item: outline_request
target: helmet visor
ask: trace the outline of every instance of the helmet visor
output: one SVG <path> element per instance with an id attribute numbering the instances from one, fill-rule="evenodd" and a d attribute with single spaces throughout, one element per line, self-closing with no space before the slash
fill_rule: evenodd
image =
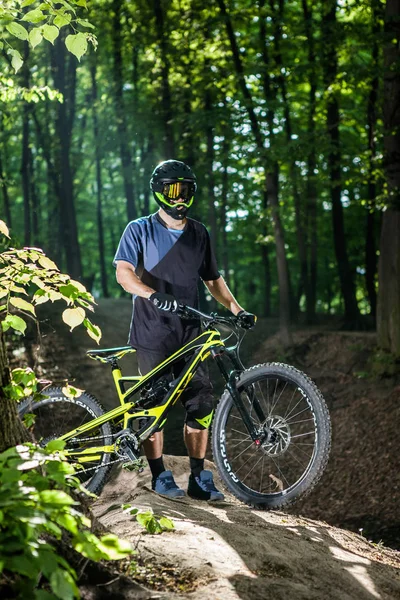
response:
<path id="1" fill-rule="evenodd" d="M 191 181 L 176 181 L 172 182 L 164 182 L 162 193 L 164 197 L 167 201 L 181 200 L 186 203 L 190 201 L 194 194 L 196 190 L 196 184 Z"/>

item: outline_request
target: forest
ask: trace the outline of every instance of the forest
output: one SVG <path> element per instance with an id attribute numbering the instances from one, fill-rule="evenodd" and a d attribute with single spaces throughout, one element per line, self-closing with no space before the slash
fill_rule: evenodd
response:
<path id="1" fill-rule="evenodd" d="M 122 231 L 130 220 L 157 210 L 148 184 L 152 170 L 160 161 L 173 157 L 188 163 L 197 175 L 198 189 L 191 215 L 207 225 L 223 276 L 239 300 L 260 316 L 280 315 L 283 331 L 300 318 L 311 324 L 324 314 L 342 316 L 345 327 L 374 327 L 377 320 L 381 347 L 400 354 L 400 329 L 398 180 L 399 166 L 398 2 L 335 0 L 286 2 L 279 0 L 201 2 L 196 0 L 141 1 L 101 0 L 95 2 L 51 3 L 59 11 L 52 26 L 46 23 L 46 1 L 38 8 L 29 0 L 22 2 L 22 24 L 33 29 L 28 40 L 3 28 L 1 94 L 0 170 L 2 214 L 12 233 L 14 244 L 39 247 L 74 278 L 83 281 L 97 298 L 124 294 L 116 282 L 112 260 Z M 69 52 L 64 40 L 72 32 L 81 44 Z M 18 50 L 21 63 L 16 74 L 13 51 Z"/>
<path id="2" fill-rule="evenodd" d="M 295 597 L 301 581 L 304 596 L 336 600 L 336 584 L 342 597 L 392 599 L 399 590 L 395 575 L 399 555 L 382 547 L 383 542 L 398 549 L 399 472 L 396 464 L 398 435 L 400 334 L 400 0 L 218 0 L 206 3 L 196 0 L 2 0 L 0 8 L 0 597 L 39 600 L 104 598 L 102 584 L 108 597 L 153 597 L 153 590 L 180 592 L 206 589 L 205 597 L 219 598 L 219 590 L 209 595 L 203 573 L 187 570 L 181 586 L 181 565 L 168 564 L 159 588 L 143 589 L 137 582 L 154 585 L 154 574 L 176 548 L 203 541 L 206 566 L 216 538 L 198 533 L 197 524 L 221 541 L 223 537 L 241 565 L 229 578 L 229 598 L 265 598 L 266 581 L 287 597 Z M 67 384 L 72 373 L 91 385 L 110 411 L 115 405 L 104 372 L 81 365 L 83 338 L 60 330 L 52 316 L 61 314 L 58 300 L 65 301 L 61 319 L 72 329 L 79 325 L 99 344 L 102 329 L 108 344 L 118 345 L 131 307 L 126 293 L 116 281 L 113 257 L 127 223 L 157 210 L 149 184 L 153 168 L 166 159 L 184 160 L 196 174 L 198 187 L 189 216 L 206 224 L 221 273 L 240 304 L 260 318 L 254 338 L 243 346 L 250 361 L 289 362 L 288 374 L 302 368 L 326 397 L 323 423 L 326 447 L 322 475 L 330 450 L 329 408 L 334 433 L 331 457 L 319 489 L 281 517 L 255 517 L 256 511 L 230 502 L 206 514 L 194 504 L 184 507 L 183 521 L 195 523 L 193 538 L 176 535 L 171 544 L 148 541 L 142 544 L 153 564 L 150 570 L 131 545 L 141 520 L 148 533 L 174 535 L 175 524 L 151 490 L 151 481 L 120 469 L 100 499 L 83 500 L 83 489 L 59 433 L 34 441 L 35 414 L 16 415 L 18 403 L 46 398 L 42 392 L 55 383 L 67 410 L 59 425 L 82 403 L 74 399 L 83 391 Z M 118 447 L 118 433 L 112 433 L 113 446 L 95 446 L 81 462 L 101 461 Z M 177 451 L 170 458 L 183 482 L 187 469 Z M 34 335 L 44 321 L 48 327 L 39 356 Z M 216 302 L 199 286 L 202 309 L 215 310 Z M 78 428 L 71 444 L 108 439 L 106 435 L 86 439 Z M 264 422 L 251 443 L 264 450 Z M 110 570 L 104 560 L 117 561 L 117 572 Z M 131 507 L 132 494 L 138 497 L 139 508 Z M 323 543 L 309 552 L 312 539 Z M 335 526 L 362 533 L 358 537 Z M 207 572 L 213 583 L 217 569 Z M 314 444 L 322 443 L 319 429 Z M 362 536 L 364 524 L 371 539 Z M 114 528 L 115 507 L 120 511 Z"/>

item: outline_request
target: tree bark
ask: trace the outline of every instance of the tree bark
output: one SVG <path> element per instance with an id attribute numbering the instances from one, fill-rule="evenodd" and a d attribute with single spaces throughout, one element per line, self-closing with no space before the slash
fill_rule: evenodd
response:
<path id="1" fill-rule="evenodd" d="M 317 191 L 315 181 L 316 157 L 315 122 L 316 108 L 316 97 L 317 85 L 316 62 L 313 28 L 313 20 L 312 11 L 308 5 L 307 0 L 302 0 L 305 28 L 308 45 L 309 83 L 310 84 L 309 97 L 309 106 L 308 125 L 307 129 L 308 135 L 309 148 L 307 160 L 307 230 L 308 252 L 308 264 L 307 268 L 308 272 L 307 279 L 308 289 L 306 293 L 306 321 L 310 324 L 315 322 L 316 316 L 317 284 L 317 251 L 318 247 L 317 230 Z"/>
<path id="2" fill-rule="evenodd" d="M 245 107 L 247 111 L 251 128 L 265 172 L 265 189 L 272 212 L 276 247 L 280 302 L 280 331 L 283 344 L 289 346 L 292 342 L 290 331 L 290 320 L 289 273 L 284 242 L 284 233 L 279 213 L 278 187 L 277 182 L 278 167 L 276 163 L 271 167 L 264 144 L 264 140 L 260 125 L 255 112 L 252 97 L 246 83 L 241 57 L 229 14 L 226 9 L 224 0 L 218 0 L 219 7 L 224 20 L 233 58 L 234 65 L 239 86 L 243 96 Z M 260 9 L 264 7 L 264 0 L 259 1 Z M 270 140 L 272 135 L 272 129 L 270 129 Z"/>
<path id="3" fill-rule="evenodd" d="M 59 193 L 60 205 L 60 214 L 62 226 L 63 246 L 65 253 L 68 273 L 75 279 L 81 278 L 82 274 L 81 258 L 76 215 L 73 180 L 73 171 L 71 165 L 71 147 L 72 131 L 75 113 L 76 71 L 77 62 L 76 58 L 66 51 L 64 40 L 61 35 L 55 42 L 52 58 L 55 87 L 63 94 L 63 103 L 57 103 L 57 110 L 56 127 L 58 146 L 56 171 L 60 173 Z"/>
<path id="4" fill-rule="evenodd" d="M 160 52 L 161 68 L 161 83 L 162 97 L 161 101 L 164 130 L 164 150 L 166 154 L 166 159 L 171 159 L 175 158 L 175 149 L 173 127 L 173 115 L 171 103 L 171 94 L 169 80 L 170 65 L 169 61 L 167 43 L 167 36 L 165 31 L 164 14 L 161 0 L 154 0 L 154 10 L 157 35 Z"/>
<path id="5" fill-rule="evenodd" d="M 309 292 L 308 279 L 306 238 L 304 208 L 299 190 L 298 177 L 298 170 L 296 164 L 296 152 L 290 147 L 294 146 L 292 137 L 293 131 L 290 107 L 287 92 L 285 77 L 283 73 L 284 65 L 281 49 L 282 27 L 284 16 L 284 0 L 279 0 L 277 14 L 276 11 L 272 19 L 274 27 L 274 58 L 278 73 L 277 77 L 281 93 L 284 117 L 284 127 L 286 136 L 290 177 L 292 188 L 295 212 L 296 232 L 297 243 L 300 268 L 300 275 L 297 293 L 292 304 L 294 313 L 298 315 L 301 296 Z"/>
<path id="6" fill-rule="evenodd" d="M 400 0 L 387 0 L 385 12 L 385 30 L 386 40 L 384 48 L 384 160 L 388 192 L 387 207 L 383 216 L 380 246 L 379 269 L 379 285 L 377 319 L 378 342 L 381 347 L 390 351 L 396 356 L 400 356 L 400 76 L 399 72 L 400 56 Z"/>
<path id="7" fill-rule="evenodd" d="M 340 119 L 337 92 L 329 90 L 336 82 L 338 63 L 336 47 L 337 35 L 337 27 L 336 16 L 337 0 L 326 0 L 323 5 L 322 28 L 322 35 L 324 40 L 323 51 L 324 81 L 327 95 L 327 131 L 330 144 L 330 149 L 328 153 L 328 169 L 331 187 L 332 217 L 334 242 L 334 246 L 342 295 L 345 309 L 345 322 L 352 327 L 359 320 L 359 311 L 356 299 L 354 277 L 348 258 L 345 230 L 343 208 L 341 200 L 341 156 L 339 123 Z"/>
<path id="8" fill-rule="evenodd" d="M 0 453 L 11 447 L 19 444 L 31 439 L 28 432 L 18 417 L 16 409 L 16 402 L 7 397 L 5 389 L 10 383 L 10 372 L 6 348 L 5 345 L 4 334 L 0 326 Z"/>
<path id="9" fill-rule="evenodd" d="M 374 319 L 376 318 L 376 311 L 377 297 L 375 281 L 377 269 L 377 256 L 375 238 L 375 221 L 376 185 L 375 166 L 376 154 L 376 132 L 377 116 L 376 111 L 379 83 L 379 41 L 381 9 L 380 0 L 374 0 L 372 6 L 372 64 L 373 74 L 367 108 L 368 140 L 369 159 L 368 170 L 368 209 L 366 221 L 365 259 L 366 271 L 365 275 L 366 287 L 370 305 L 370 312 Z"/>
<path id="10" fill-rule="evenodd" d="M 102 181 L 101 158 L 100 140 L 99 131 L 97 111 L 97 106 L 98 98 L 96 76 L 96 62 L 91 66 L 92 96 L 92 110 L 93 126 L 95 150 L 96 176 L 96 193 L 97 199 L 96 210 L 98 234 L 98 243 L 99 259 L 101 286 L 104 297 L 109 297 L 107 282 L 107 277 L 105 261 L 105 255 L 104 232 L 103 223 L 102 200 Z"/>
<path id="11" fill-rule="evenodd" d="M 121 9 L 121 0 L 113 0 L 112 8 L 113 12 L 113 40 L 114 81 L 116 114 L 122 169 L 122 174 L 127 207 L 127 217 L 129 221 L 133 220 L 137 218 L 137 212 L 135 200 L 135 193 L 133 181 L 133 164 L 131 151 L 127 139 L 127 122 L 125 114 L 125 110 L 123 94 L 123 86 L 124 82 L 123 77 L 122 40 Z"/>
<path id="12" fill-rule="evenodd" d="M 23 101 L 22 114 L 22 145 L 21 172 L 23 195 L 24 217 L 24 246 L 31 246 L 31 200 L 30 196 L 31 186 L 30 170 L 29 149 L 30 138 L 29 129 L 29 115 L 30 109 L 28 101 Z M 22 86 L 29 90 L 30 84 L 30 73 L 28 61 L 30 50 L 27 40 L 24 44 L 24 50 L 23 54 L 24 62 L 22 68 Z"/>
<path id="13" fill-rule="evenodd" d="M 0 152 L 0 185 L 2 192 L 3 198 L 4 212 L 7 224 L 11 229 L 12 225 L 12 222 L 8 189 L 6 177 L 1 154 Z"/>

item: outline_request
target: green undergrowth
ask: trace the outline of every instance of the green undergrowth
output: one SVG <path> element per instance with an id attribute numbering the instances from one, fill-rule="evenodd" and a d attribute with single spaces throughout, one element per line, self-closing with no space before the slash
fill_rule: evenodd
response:
<path id="1" fill-rule="evenodd" d="M 52 441 L 44 449 L 32 444 L 18 445 L 0 454 L 0 598 L 16 598 L 23 600 L 73 600 L 80 597 L 77 574 L 60 552 L 60 545 L 65 544 L 84 557 L 93 561 L 108 560 L 119 560 L 133 553 L 131 545 L 111 533 L 99 537 L 90 532 L 91 522 L 83 513 L 79 502 L 71 496 L 72 490 L 83 490 L 74 473 L 74 468 L 63 459 L 62 452 L 63 441 Z"/>

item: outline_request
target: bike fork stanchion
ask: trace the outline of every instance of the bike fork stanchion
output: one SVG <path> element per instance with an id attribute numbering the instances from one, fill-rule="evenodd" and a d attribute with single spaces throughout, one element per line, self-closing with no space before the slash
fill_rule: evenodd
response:
<path id="1" fill-rule="evenodd" d="M 235 371 L 228 373 L 221 357 L 221 350 L 211 349 L 211 355 L 216 362 L 223 376 L 227 383 L 226 387 L 232 397 L 233 401 L 237 408 L 249 433 L 251 438 L 258 447 L 261 442 L 257 432 L 245 406 L 237 390 L 236 383 L 236 375 Z"/>

